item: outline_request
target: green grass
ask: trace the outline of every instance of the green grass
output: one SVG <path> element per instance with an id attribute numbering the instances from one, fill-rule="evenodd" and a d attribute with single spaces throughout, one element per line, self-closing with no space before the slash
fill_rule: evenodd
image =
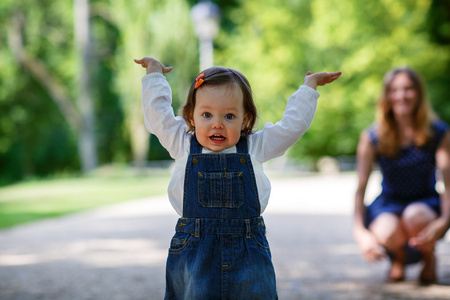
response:
<path id="1" fill-rule="evenodd" d="M 159 173 L 151 175 L 132 175 L 123 173 L 104 176 L 104 174 L 85 177 L 36 180 L 24 182 L 0 188 L 0 229 L 6 228 L 21 224 L 48 218 L 60 216 L 119 202 L 164 194 L 166 190 L 171 176 L 168 172 Z"/>

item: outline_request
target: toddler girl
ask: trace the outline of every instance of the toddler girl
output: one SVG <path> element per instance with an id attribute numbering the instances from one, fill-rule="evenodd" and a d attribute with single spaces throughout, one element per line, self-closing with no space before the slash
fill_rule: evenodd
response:
<path id="1" fill-rule="evenodd" d="M 324 85 L 337 79 L 342 73 L 307 73 L 304 84 L 290 97 L 282 120 L 275 124 L 267 123 L 261 131 L 252 132 L 257 116 L 250 85 L 244 75 L 233 69 L 214 67 L 203 70 L 192 83 L 186 102 L 182 109 L 182 117 L 176 117 L 171 106 L 171 89 L 163 74 L 170 72 L 173 68 L 165 66 L 153 58 L 145 57 L 134 61 L 147 69 L 147 75 L 142 78 L 142 96 L 145 124 L 150 133 L 155 134 L 174 159 L 176 166 L 168 189 L 170 202 L 181 217 L 176 226 L 176 232 L 171 242 L 166 269 L 166 299 L 277 299 L 275 275 L 268 243 L 265 236 L 265 225 L 261 214 L 267 206 L 270 192 L 270 183 L 263 171 L 262 164 L 268 160 L 283 155 L 308 129 L 313 119 L 319 95 L 315 89 L 319 85 Z"/>

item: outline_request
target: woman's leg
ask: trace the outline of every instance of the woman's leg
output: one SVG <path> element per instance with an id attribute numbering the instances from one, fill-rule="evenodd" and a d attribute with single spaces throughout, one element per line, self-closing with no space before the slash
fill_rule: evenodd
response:
<path id="1" fill-rule="evenodd" d="M 396 215 L 391 213 L 382 213 L 370 224 L 369 229 L 374 235 L 380 245 L 393 254 L 391 268 L 389 272 L 389 280 L 396 281 L 402 280 L 404 277 L 405 255 L 405 244 L 407 241 L 407 236 L 400 218 Z"/>
<path id="2" fill-rule="evenodd" d="M 430 207 L 423 203 L 413 203 L 406 207 L 402 215 L 401 219 L 408 238 L 417 236 L 431 221 L 435 220 L 438 216 Z M 435 243 L 417 247 L 423 254 L 423 264 L 424 264 L 419 280 L 424 283 L 431 283 L 436 281 L 436 259 L 434 251 L 435 247 Z"/>

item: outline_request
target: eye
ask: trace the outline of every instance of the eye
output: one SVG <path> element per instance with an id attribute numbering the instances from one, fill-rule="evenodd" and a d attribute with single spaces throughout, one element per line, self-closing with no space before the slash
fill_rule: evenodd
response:
<path id="1" fill-rule="evenodd" d="M 225 119 L 230 120 L 232 120 L 236 117 L 232 114 L 227 114 L 225 117 Z"/>
<path id="2" fill-rule="evenodd" d="M 212 114 L 207 112 L 206 112 L 202 114 L 203 117 L 208 119 L 212 117 Z"/>

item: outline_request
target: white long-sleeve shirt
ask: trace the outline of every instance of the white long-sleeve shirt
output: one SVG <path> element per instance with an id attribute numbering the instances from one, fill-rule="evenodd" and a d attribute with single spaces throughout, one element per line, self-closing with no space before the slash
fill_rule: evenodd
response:
<path id="1" fill-rule="evenodd" d="M 177 213 L 182 217 L 185 170 L 190 148 L 191 133 L 186 132 L 187 125 L 182 117 L 174 115 L 172 105 L 172 94 L 171 89 L 165 77 L 159 73 L 152 73 L 142 77 L 142 99 L 145 125 L 148 131 L 157 136 L 162 146 L 166 148 L 171 156 L 175 161 L 175 168 L 168 189 L 169 200 Z M 253 133 L 248 136 L 248 149 L 253 166 L 262 213 L 267 206 L 271 189 L 270 182 L 263 170 L 263 163 L 269 160 L 283 155 L 287 149 L 297 142 L 308 129 L 314 117 L 317 105 L 317 100 L 320 96 L 317 91 L 302 84 L 297 91 L 289 98 L 282 120 L 275 124 L 267 123 L 262 130 Z M 234 146 L 220 153 L 236 153 L 236 147 Z M 204 147 L 203 153 L 214 153 Z"/>

